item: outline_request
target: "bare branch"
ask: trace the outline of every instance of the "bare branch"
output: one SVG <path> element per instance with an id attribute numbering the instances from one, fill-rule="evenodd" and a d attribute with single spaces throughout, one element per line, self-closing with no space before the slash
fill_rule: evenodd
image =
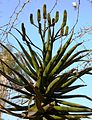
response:
<path id="1" fill-rule="evenodd" d="M 0 39 L 4 41 L 4 40 L 8 39 L 8 34 L 16 24 L 15 24 L 18 19 L 21 12 L 23 11 L 24 7 L 26 7 L 26 6 L 30 1 L 31 0 L 26 0 L 23 4 L 17 12 L 17 10 L 20 4 L 20 0 L 18 0 L 18 3 L 11 16 L 10 15 L 10 19 L 8 23 L 2 26 L 0 26 L 0 29 L 4 30 L 3 29 L 5 30 L 3 31 L 1 31 L 0 36 L 1 34 L 1 38 Z"/>
<path id="2" fill-rule="evenodd" d="M 55 3 L 49 13 L 51 13 L 53 11 L 57 4 L 58 0 L 56 0 Z"/>

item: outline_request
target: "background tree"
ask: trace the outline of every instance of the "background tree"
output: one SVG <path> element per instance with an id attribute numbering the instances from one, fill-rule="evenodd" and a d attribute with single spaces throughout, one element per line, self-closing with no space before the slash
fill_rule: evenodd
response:
<path id="1" fill-rule="evenodd" d="M 6 62 L 9 66 L 14 67 L 14 60 L 10 54 L 8 54 L 10 53 L 6 51 L 8 50 L 5 50 L 2 46 L 1 48 L 0 55 L 0 59 L 1 59 Z M 7 95 L 8 95 L 8 91 L 5 87 L 1 86 L 0 87 L 0 96 L 5 99 L 6 99 Z M 10 74 L 11 76 L 12 72 L 10 69 L 8 69 L 1 61 L 0 66 L 0 70 L 3 70 L 6 74 Z M 5 85 L 9 84 L 8 80 L 3 76 L 2 75 L 1 73 L 0 78 L 0 83 L 5 84 Z M 0 99 L 0 104 L 4 106 L 5 106 L 5 102 L 1 100 Z M 8 44 L 7 46 L 11 52 L 11 50 L 12 50 L 10 46 Z M 0 119 L 1 117 L 1 112 L 0 114 Z"/>
<path id="2" fill-rule="evenodd" d="M 2 60 L 8 65 L 12 68 L 17 70 L 21 71 L 19 67 L 16 65 L 15 61 L 8 51 L 4 48 L 1 46 L 0 50 L 1 48 L 0 53 L 0 59 Z M 7 99 L 7 96 L 10 97 L 8 96 L 10 93 L 7 88 L 6 88 L 2 86 L 0 86 L 0 95 L 3 99 Z M 13 84 L 7 80 L 8 79 L 1 75 L 3 74 L 0 74 L 0 75 L 0 83 L 6 85 L 10 85 L 15 87 L 19 87 L 20 86 L 16 86 L 15 84 Z M 4 72 L 8 75 L 13 76 L 13 72 L 1 62 L 0 65 L 0 70 L 2 70 Z M 14 51 L 12 50 L 13 48 L 10 44 L 6 44 L 7 48 L 11 51 Z M 5 102 L 1 100 L 0 99 L 0 104 L 4 106 L 5 106 Z M 18 55 L 20 54 L 16 53 L 16 54 L 19 59 L 19 56 Z M 0 119 L 1 117 L 1 111 L 0 113 Z"/>

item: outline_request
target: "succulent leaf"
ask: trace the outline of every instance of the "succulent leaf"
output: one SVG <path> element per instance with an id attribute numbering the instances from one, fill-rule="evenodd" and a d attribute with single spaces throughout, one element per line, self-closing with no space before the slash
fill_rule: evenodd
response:
<path id="1" fill-rule="evenodd" d="M 60 73 L 61 69 L 60 69 L 63 64 L 73 52 L 78 46 L 82 44 L 83 43 L 79 43 L 77 44 L 68 51 L 63 57 L 57 64 L 51 72 L 50 75 L 51 77 L 53 74 L 57 74 Z"/>
<path id="2" fill-rule="evenodd" d="M 54 109 L 59 111 L 70 112 L 92 112 L 92 109 L 81 108 L 71 107 L 58 106 L 53 106 Z"/>
<path id="3" fill-rule="evenodd" d="M 65 100 L 59 100 L 58 102 L 61 104 L 73 107 L 84 108 L 88 108 L 89 110 L 89 108 L 82 105 L 71 102 L 63 101 Z"/>

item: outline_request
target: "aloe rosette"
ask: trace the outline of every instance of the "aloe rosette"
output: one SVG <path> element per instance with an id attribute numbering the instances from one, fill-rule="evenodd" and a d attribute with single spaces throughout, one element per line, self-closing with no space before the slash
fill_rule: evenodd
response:
<path id="1" fill-rule="evenodd" d="M 30 14 L 30 23 L 35 26 L 38 30 L 38 35 L 39 33 L 42 41 L 42 49 L 37 46 L 34 44 L 26 33 L 26 29 L 24 25 L 24 23 L 23 22 L 21 26 L 23 31 L 19 31 L 19 30 L 15 28 L 22 38 L 23 42 L 26 44 L 27 50 L 17 37 L 18 36 L 14 36 L 14 34 L 10 33 L 16 40 L 18 43 L 22 51 L 21 58 L 23 62 L 19 61 L 18 59 L 4 44 L 0 43 L 0 45 L 6 49 L 11 55 L 15 61 L 24 73 L 24 77 L 18 70 L 12 68 L 8 65 L 4 61 L 0 60 L 6 67 L 12 71 L 15 77 L 6 74 L 4 71 L 0 70 L 0 73 L 11 82 L 12 82 L 20 86 L 24 89 L 14 88 L 16 87 L 0 84 L 3 86 L 16 91 L 17 92 L 21 94 L 17 95 L 14 95 L 11 99 L 17 100 L 21 98 L 22 100 L 26 99 L 27 102 L 22 105 L 11 101 L 11 100 L 0 98 L 2 100 L 11 106 L 9 107 L 5 107 L 1 105 L 0 107 L 0 111 L 9 114 L 14 115 L 14 116 L 26 119 L 35 120 L 67 120 L 65 119 L 72 120 L 79 120 L 82 118 L 86 118 L 90 115 L 92 114 L 92 109 L 86 106 L 75 103 L 70 102 L 66 99 L 73 98 L 81 98 L 79 97 L 85 98 L 91 101 L 92 101 L 92 99 L 89 97 L 85 95 L 81 95 L 77 94 L 78 95 L 67 94 L 70 92 L 79 88 L 87 86 L 85 85 L 74 85 L 73 83 L 78 80 L 82 76 L 89 73 L 92 69 L 92 67 L 88 67 L 78 71 L 70 66 L 81 61 L 91 50 L 81 50 L 77 52 L 76 51 L 77 48 L 82 45 L 82 42 L 76 44 L 70 48 L 73 38 L 74 31 L 69 32 L 69 28 L 67 25 L 67 12 L 68 11 L 64 10 L 63 19 L 60 27 L 56 32 L 55 27 L 59 20 L 59 13 L 57 10 L 55 17 L 56 18 L 51 18 L 51 13 L 47 13 L 47 9 L 45 4 L 43 7 L 43 18 L 42 18 L 41 17 L 41 12 L 39 8 L 37 11 L 37 24 L 34 23 L 34 18 L 33 14 Z M 57 50 L 56 54 L 54 56 L 53 53 L 53 47 L 55 46 L 55 42 L 58 40 L 64 39 L 65 41 L 65 37 L 67 39 Z M 38 54 L 33 48 L 33 47 L 37 49 L 41 54 Z M 43 22 L 41 23 L 42 19 L 43 19 Z M 66 69 L 69 68 L 69 70 Z"/>

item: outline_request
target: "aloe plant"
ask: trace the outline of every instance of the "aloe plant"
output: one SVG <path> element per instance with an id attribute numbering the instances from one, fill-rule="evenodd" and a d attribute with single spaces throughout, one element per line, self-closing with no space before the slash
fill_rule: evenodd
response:
<path id="1" fill-rule="evenodd" d="M 18 60 L 18 59 L 4 44 L 0 43 L 0 45 L 6 49 L 11 55 L 15 61 L 24 73 L 24 76 L 18 71 L 10 66 L 5 62 L 2 60 L 0 60 L 7 68 L 11 70 L 16 77 L 13 77 L 0 70 L 0 73 L 11 82 L 16 84 L 17 85 L 22 86 L 23 89 L 15 88 L 16 87 L 0 84 L 1 85 L 7 88 L 14 90 L 20 94 L 12 96 L 11 100 L 8 100 L 1 98 L 0 99 L 10 105 L 10 107 L 5 107 L 1 105 L 0 107 L 0 111 L 18 117 L 25 119 L 34 120 L 67 120 L 65 119 L 72 120 L 79 120 L 82 118 L 88 118 L 89 115 L 92 115 L 92 109 L 87 106 L 82 105 L 75 103 L 70 102 L 66 99 L 77 98 L 85 98 L 91 101 L 92 101 L 92 99 L 85 95 L 74 94 L 76 95 L 68 94 L 72 91 L 82 87 L 85 87 L 87 85 L 74 85 L 73 83 L 86 74 L 91 74 L 89 73 L 92 69 L 92 67 L 88 67 L 84 68 L 83 69 L 78 71 L 74 68 L 70 67 L 75 63 L 78 63 L 82 61 L 91 50 L 79 50 L 77 53 L 76 50 L 77 48 L 82 45 L 82 42 L 78 43 L 71 47 L 71 42 L 72 44 L 74 31 L 73 29 L 70 33 L 69 31 L 69 27 L 67 24 L 67 12 L 68 11 L 64 10 L 63 19 L 60 28 L 56 31 L 55 29 L 57 24 L 59 20 L 59 13 L 57 10 L 55 17 L 56 18 L 51 18 L 51 14 L 47 12 L 47 9 L 45 4 L 43 7 L 43 17 L 41 17 L 41 12 L 39 8 L 37 11 L 37 24 L 35 24 L 33 14 L 30 14 L 30 23 L 35 27 L 38 29 L 38 34 L 40 35 L 42 43 L 42 48 L 39 47 L 35 45 L 28 35 L 27 36 L 26 29 L 24 23 L 21 24 L 22 32 L 15 28 L 16 30 L 20 35 L 24 43 L 28 49 L 26 50 L 25 46 L 18 39 L 14 34 L 10 33 L 16 40 L 18 43 L 22 51 L 21 58 L 22 62 Z M 56 54 L 53 55 L 53 48 L 55 47 L 56 41 L 62 40 L 65 39 L 64 44 L 63 44 L 58 47 Z M 12 101 L 13 100 L 19 100 L 17 99 L 21 99 L 25 102 L 22 105 Z"/>

